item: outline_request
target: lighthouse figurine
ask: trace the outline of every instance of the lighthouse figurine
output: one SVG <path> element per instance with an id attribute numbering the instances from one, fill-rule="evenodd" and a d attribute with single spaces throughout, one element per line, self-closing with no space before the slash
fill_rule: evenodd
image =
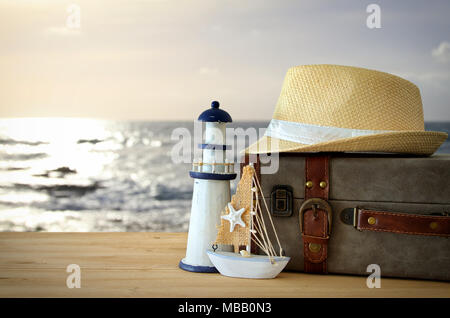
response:
<path id="1" fill-rule="evenodd" d="M 206 123 L 205 124 L 204 142 L 198 145 L 202 150 L 202 159 L 193 163 L 192 169 L 189 174 L 194 180 L 194 184 L 186 256 L 179 263 L 179 268 L 193 272 L 202 272 L 206 273 L 217 272 L 207 255 L 206 250 L 210 248 L 215 240 L 217 233 L 217 227 L 220 223 L 220 214 L 230 200 L 230 180 L 236 179 L 236 173 L 234 173 L 234 164 L 226 162 L 226 150 L 230 148 L 226 144 L 226 124 L 232 122 L 231 116 L 225 111 L 219 108 L 219 102 L 213 101 L 209 109 L 200 114 L 198 120 Z"/>

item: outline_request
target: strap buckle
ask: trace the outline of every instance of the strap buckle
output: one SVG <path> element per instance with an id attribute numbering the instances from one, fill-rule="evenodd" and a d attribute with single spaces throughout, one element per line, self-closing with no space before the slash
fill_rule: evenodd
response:
<path id="1" fill-rule="evenodd" d="M 303 233 L 303 229 L 304 213 L 306 210 L 313 209 L 311 210 L 319 209 L 323 210 L 327 213 L 328 223 L 328 235 L 332 234 L 331 233 L 332 221 L 332 209 L 330 204 L 325 200 L 318 198 L 312 198 L 303 202 L 303 203 L 300 208 L 299 214 L 300 218 L 300 232 Z"/>

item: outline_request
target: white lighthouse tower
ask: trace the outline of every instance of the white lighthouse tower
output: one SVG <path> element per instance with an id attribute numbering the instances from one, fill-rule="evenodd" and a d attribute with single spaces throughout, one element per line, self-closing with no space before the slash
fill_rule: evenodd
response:
<path id="1" fill-rule="evenodd" d="M 206 110 L 199 116 L 198 120 L 205 123 L 204 143 L 198 145 L 202 150 L 202 159 L 198 162 L 194 162 L 190 175 L 194 180 L 194 185 L 186 257 L 180 261 L 179 267 L 185 270 L 195 272 L 217 272 L 207 255 L 206 250 L 211 248 L 217 234 L 217 227 L 220 223 L 220 216 L 221 212 L 230 200 L 230 180 L 236 179 L 236 173 L 234 173 L 234 163 L 226 163 L 226 150 L 230 147 L 226 145 L 226 124 L 232 122 L 231 116 L 225 111 L 219 108 L 219 102 L 213 101 L 210 109 Z"/>

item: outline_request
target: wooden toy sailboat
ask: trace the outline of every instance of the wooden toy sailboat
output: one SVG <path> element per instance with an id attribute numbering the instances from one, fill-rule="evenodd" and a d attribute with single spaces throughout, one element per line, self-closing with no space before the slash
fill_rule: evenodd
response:
<path id="1" fill-rule="evenodd" d="M 216 239 L 213 245 L 213 250 L 208 250 L 207 253 L 211 261 L 219 272 L 223 275 L 227 276 L 243 278 L 274 278 L 282 271 L 289 261 L 289 257 L 283 256 L 283 252 L 270 215 L 267 204 L 264 198 L 260 184 L 252 164 L 244 167 L 242 176 L 237 188 L 236 193 L 222 212 L 221 221 Z M 270 221 L 274 235 L 276 238 L 279 249 L 278 255 L 269 238 L 267 229 L 260 204 L 260 199 L 264 203 L 264 207 Z M 217 250 L 219 244 L 222 245 L 232 245 L 234 248 L 234 252 L 220 251 Z M 265 253 L 265 255 L 250 254 L 252 243 Z"/>

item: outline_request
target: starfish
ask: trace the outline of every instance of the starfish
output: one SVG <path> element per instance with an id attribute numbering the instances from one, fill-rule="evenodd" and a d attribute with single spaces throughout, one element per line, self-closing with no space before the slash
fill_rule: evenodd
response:
<path id="1" fill-rule="evenodd" d="M 238 224 L 242 226 L 243 227 L 245 227 L 245 224 L 241 218 L 242 214 L 245 212 L 245 208 L 241 208 L 241 209 L 236 211 L 230 202 L 229 204 L 228 202 L 229 214 L 225 215 L 222 215 L 221 218 L 226 220 L 230 222 L 230 232 L 233 232 L 234 230 L 235 225 Z"/>

